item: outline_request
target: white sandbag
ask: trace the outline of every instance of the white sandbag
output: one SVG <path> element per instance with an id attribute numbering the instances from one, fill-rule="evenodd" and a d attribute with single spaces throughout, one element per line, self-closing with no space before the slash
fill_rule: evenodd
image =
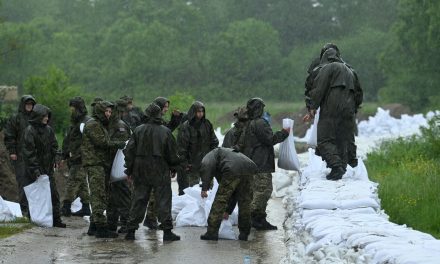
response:
<path id="1" fill-rule="evenodd" d="M 118 149 L 113 162 L 110 177 L 110 182 L 114 182 L 123 180 L 127 179 L 127 176 L 124 171 L 125 169 L 124 165 L 125 163 L 125 156 L 122 149 Z"/>
<path id="2" fill-rule="evenodd" d="M 9 201 L 5 200 L 4 201 L 9 208 L 9 209 L 15 217 L 23 217 L 20 205 L 19 203 Z"/>
<path id="3" fill-rule="evenodd" d="M 290 132 L 288 137 L 280 144 L 279 151 L 278 167 L 282 169 L 299 171 L 300 167 L 299 160 L 296 152 L 294 139 L 293 134 L 293 130 L 294 120 L 286 118 L 288 119 L 283 119 L 283 128 L 290 128 Z"/>
<path id="4" fill-rule="evenodd" d="M 317 133 L 319 118 L 320 108 L 317 109 L 316 113 L 312 127 L 312 131 L 310 137 L 307 142 L 307 143 L 310 147 L 315 148 L 317 145 Z"/>
<path id="5" fill-rule="evenodd" d="M 0 195 L 0 222 L 2 222 L 13 221 L 15 218 L 13 214 L 6 203 L 2 198 Z"/>
<path id="6" fill-rule="evenodd" d="M 179 213 L 176 218 L 176 227 L 191 226 L 196 226 L 203 227 L 207 226 L 206 205 L 206 200 L 201 200 L 203 201 L 199 201 L 191 203 L 190 203 L 183 208 Z"/>
<path id="7" fill-rule="evenodd" d="M 72 202 L 71 207 L 71 212 L 74 213 L 80 211 L 82 208 L 82 204 L 79 197 L 78 197 Z"/>
<path id="8" fill-rule="evenodd" d="M 52 208 L 51 193 L 49 177 L 48 175 L 40 175 L 34 183 L 24 187 L 24 189 L 28 202 L 29 206 L 29 210 L 32 222 L 40 226 L 47 227 L 53 227 L 53 217 Z"/>
<path id="9" fill-rule="evenodd" d="M 220 239 L 224 239 L 235 240 L 237 239 L 236 235 L 232 227 L 232 224 L 230 220 L 223 220 L 219 229 L 218 236 Z"/>

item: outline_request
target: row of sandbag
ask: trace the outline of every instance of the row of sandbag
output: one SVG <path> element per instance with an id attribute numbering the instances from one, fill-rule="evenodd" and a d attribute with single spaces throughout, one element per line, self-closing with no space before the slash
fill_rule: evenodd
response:
<path id="1" fill-rule="evenodd" d="M 329 171 L 324 162 L 310 150 L 309 155 L 309 164 L 303 171 L 300 181 L 300 193 L 296 200 L 300 226 L 295 228 L 304 229 L 309 233 L 312 239 L 304 250 L 306 254 L 314 256 L 316 262 L 323 263 L 335 263 L 335 248 L 357 251 L 356 263 L 399 263 L 403 264 L 416 263 L 437 263 L 440 258 L 440 242 L 430 235 L 410 229 L 405 226 L 397 225 L 388 221 L 388 216 L 380 210 L 380 202 L 377 195 L 377 184 L 368 180 L 368 175 L 365 167 L 361 160 L 355 169 L 349 168 L 341 181 L 329 181 L 324 178 Z M 344 254 L 340 254 L 341 262 L 344 262 Z"/>

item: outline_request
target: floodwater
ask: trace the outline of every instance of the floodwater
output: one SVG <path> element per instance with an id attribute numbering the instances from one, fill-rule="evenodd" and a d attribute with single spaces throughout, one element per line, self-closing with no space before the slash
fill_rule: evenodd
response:
<path id="1" fill-rule="evenodd" d="M 268 209 L 268 219 L 280 229 L 276 231 L 260 231 L 252 230 L 248 241 L 221 240 L 217 241 L 206 241 L 200 240 L 200 235 L 206 232 L 206 228 L 196 227 L 188 227 L 176 228 L 172 231 L 181 236 L 181 241 L 167 242 L 162 242 L 162 231 L 152 231 L 142 227 L 136 232 L 136 241 L 126 241 L 123 234 L 117 238 L 105 240 L 87 236 L 86 232 L 89 225 L 81 218 L 77 217 L 63 218 L 69 227 L 65 229 L 53 228 L 42 228 L 36 227 L 15 236 L 0 240 L 0 263 L 97 263 L 190 263 L 230 264 L 243 263 L 244 256 L 250 256 L 252 264 L 278 263 L 286 256 L 286 248 L 284 242 L 284 235 L 283 224 L 285 217 L 285 211 L 282 205 L 281 199 L 270 199 Z M 238 235 L 238 230 L 235 226 L 235 230 Z"/>

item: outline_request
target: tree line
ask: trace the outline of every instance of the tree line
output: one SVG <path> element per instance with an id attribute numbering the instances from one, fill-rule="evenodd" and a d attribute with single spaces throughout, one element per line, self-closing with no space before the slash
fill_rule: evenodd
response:
<path id="1" fill-rule="evenodd" d="M 367 101 L 400 102 L 410 105 L 416 111 L 439 106 L 439 76 L 436 72 L 437 48 L 440 44 L 439 23 L 440 4 L 433 0 L 365 0 L 361 1 L 329 0 L 147 0 L 1 0 L 0 13 L 2 20 L 0 27 L 0 83 L 20 86 L 23 91 L 38 91 L 34 76 L 46 76 L 49 71 L 61 71 L 80 91 L 119 96 L 122 90 L 140 100 L 150 100 L 159 95 L 169 95 L 179 91 L 207 101 L 229 101 L 257 95 L 267 100 L 298 101 L 303 99 L 304 81 L 310 61 L 319 55 L 320 48 L 327 42 L 334 42 L 340 47 L 343 58 L 358 71 Z"/>

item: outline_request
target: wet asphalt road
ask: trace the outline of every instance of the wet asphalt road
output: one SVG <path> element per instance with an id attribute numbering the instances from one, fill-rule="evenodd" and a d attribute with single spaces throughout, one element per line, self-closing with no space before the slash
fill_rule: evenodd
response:
<path id="1" fill-rule="evenodd" d="M 162 231 L 151 231 L 143 227 L 136 231 L 136 241 L 125 241 L 122 234 L 119 238 L 105 240 L 87 236 L 86 233 L 88 225 L 83 219 L 78 217 L 64 218 L 68 225 L 68 229 L 51 228 L 47 229 L 36 227 L 15 236 L 0 240 L 0 263 L 97 263 L 200 263 L 221 264 L 243 263 L 244 255 L 250 255 L 252 264 L 261 263 L 279 263 L 286 253 L 282 224 L 285 216 L 285 211 L 282 206 L 281 199 L 271 199 L 268 208 L 269 220 L 278 226 L 279 230 L 275 231 L 258 231 L 252 229 L 249 242 L 226 240 L 220 240 L 216 242 L 201 241 L 199 236 L 205 232 L 207 228 L 193 227 L 175 228 L 174 232 L 181 236 L 181 241 L 167 242 L 162 242 Z M 237 236 L 239 231 L 235 226 Z"/>

